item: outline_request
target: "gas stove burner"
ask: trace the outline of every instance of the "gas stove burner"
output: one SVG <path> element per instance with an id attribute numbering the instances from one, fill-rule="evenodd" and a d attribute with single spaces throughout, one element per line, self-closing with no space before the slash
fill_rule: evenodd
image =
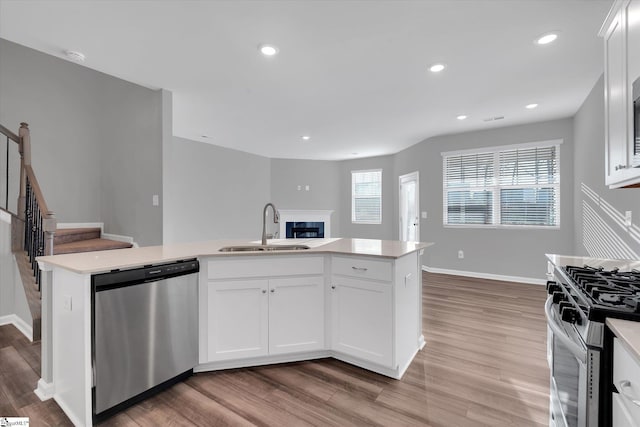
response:
<path id="1" fill-rule="evenodd" d="M 617 268 L 606 270 L 601 267 L 594 267 L 586 265 L 581 267 L 575 266 L 566 266 L 564 270 L 577 288 L 583 294 L 593 302 L 591 304 L 605 309 L 627 312 L 640 313 L 640 271 L 636 270 L 626 271 L 621 271 Z"/>

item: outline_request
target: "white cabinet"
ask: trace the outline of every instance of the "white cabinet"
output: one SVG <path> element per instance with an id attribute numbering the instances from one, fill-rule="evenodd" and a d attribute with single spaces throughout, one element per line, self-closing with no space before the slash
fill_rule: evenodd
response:
<path id="1" fill-rule="evenodd" d="M 640 183 L 640 152 L 636 149 L 634 141 L 633 100 L 633 82 L 640 77 L 640 0 L 618 0 L 614 4 L 599 34 L 604 38 L 605 56 L 605 181 L 611 188 L 632 186 Z"/>
<path id="2" fill-rule="evenodd" d="M 262 356 L 268 354 L 268 330 L 269 322 L 268 297 L 267 293 L 268 285 L 268 280 L 249 280 L 247 281 L 231 281 L 209 282 L 208 287 L 209 314 L 208 325 L 208 351 L 210 360 L 223 360 Z"/>
<path id="3" fill-rule="evenodd" d="M 299 278 L 285 278 L 269 280 L 269 354 L 280 354 L 324 349 L 324 276 L 315 276 Z"/>
<path id="4" fill-rule="evenodd" d="M 324 278 L 323 274 L 324 262 L 323 257 L 315 257 L 266 259 L 262 257 L 228 260 L 216 260 L 207 262 L 206 306 L 201 305 L 201 342 L 207 342 L 207 352 L 199 354 L 201 363 L 241 359 L 324 349 Z"/>
<path id="5" fill-rule="evenodd" d="M 395 260 L 383 260 L 353 256 L 332 256 L 331 301 L 331 347 L 339 359 L 343 355 L 358 358 L 346 360 L 357 364 L 358 360 L 378 365 L 393 370 L 389 375 L 399 378 L 408 366 L 418 350 L 424 343 L 421 325 L 421 282 L 417 254 L 411 254 Z"/>
<path id="6" fill-rule="evenodd" d="M 613 393 L 613 427 L 620 427 L 625 426 L 636 427 L 640 427 L 640 360 L 634 358 L 628 350 L 621 343 L 618 338 L 614 338 L 613 382 L 619 393 Z"/>
<path id="7" fill-rule="evenodd" d="M 392 349 L 393 345 L 392 338 L 392 284 L 388 283 L 337 276 L 333 276 L 332 285 L 331 301 L 332 337 L 332 349 L 353 356 L 385 366 L 392 367 L 393 358 Z"/>

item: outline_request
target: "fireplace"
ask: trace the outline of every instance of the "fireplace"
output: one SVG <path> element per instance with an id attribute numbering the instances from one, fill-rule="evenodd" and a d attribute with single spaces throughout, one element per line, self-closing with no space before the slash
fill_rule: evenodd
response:
<path id="1" fill-rule="evenodd" d="M 324 222 L 294 222 L 290 221 L 286 223 L 286 238 L 324 238 Z"/>
<path id="2" fill-rule="evenodd" d="M 280 236 L 283 238 L 331 238 L 331 225 L 330 218 L 333 210 L 287 210 L 279 209 L 280 223 Z"/>

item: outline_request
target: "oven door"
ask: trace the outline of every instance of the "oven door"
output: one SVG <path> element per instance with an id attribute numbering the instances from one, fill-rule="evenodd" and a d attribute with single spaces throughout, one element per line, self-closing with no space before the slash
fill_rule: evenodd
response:
<path id="1" fill-rule="evenodd" d="M 548 326 L 551 332 L 549 336 L 550 341 L 549 345 L 551 353 L 551 377 L 550 392 L 551 400 L 550 404 L 551 418 L 557 427 L 588 427 L 587 420 L 588 369 L 587 360 L 589 352 L 570 323 L 562 321 L 559 314 L 550 297 L 545 304 L 545 311 Z M 594 420 L 597 426 L 597 415 Z"/>

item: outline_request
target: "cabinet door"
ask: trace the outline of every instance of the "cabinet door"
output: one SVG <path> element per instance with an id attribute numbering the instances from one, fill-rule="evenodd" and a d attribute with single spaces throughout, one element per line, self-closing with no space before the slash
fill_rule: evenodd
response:
<path id="1" fill-rule="evenodd" d="M 208 353 L 210 361 L 246 358 L 266 355 L 268 351 L 268 280 L 249 280 L 247 281 L 231 281 L 209 282 L 208 297 L 209 301 L 208 330 Z"/>
<path id="2" fill-rule="evenodd" d="M 322 275 L 315 277 L 276 279 L 269 280 L 269 354 L 279 354 L 324 349 L 324 279 Z"/>
<path id="3" fill-rule="evenodd" d="M 625 407 L 622 398 L 619 394 L 614 392 L 612 395 L 612 427 L 638 427 L 639 423 L 636 423 Z"/>
<path id="4" fill-rule="evenodd" d="M 626 61 L 626 25 L 625 21 L 626 9 L 619 9 L 605 36 L 605 129 L 606 151 L 606 184 L 611 185 L 625 179 L 626 170 L 629 164 L 628 153 L 628 117 L 627 94 Z"/>
<path id="5" fill-rule="evenodd" d="M 388 367 L 393 367 L 392 328 L 393 323 L 392 314 L 392 284 L 335 276 L 333 276 L 331 293 L 332 297 L 332 349 L 339 352 Z"/>

